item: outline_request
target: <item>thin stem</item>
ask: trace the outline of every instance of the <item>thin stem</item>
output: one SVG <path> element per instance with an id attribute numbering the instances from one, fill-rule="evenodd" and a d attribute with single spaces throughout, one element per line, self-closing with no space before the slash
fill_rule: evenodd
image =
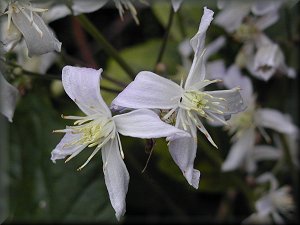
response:
<path id="1" fill-rule="evenodd" d="M 85 15 L 81 14 L 82 15 L 77 16 L 77 18 L 84 29 L 101 45 L 106 52 L 108 54 L 115 59 L 118 64 L 119 64 L 132 80 L 134 79 L 136 74 L 133 69 L 129 66 L 119 54 L 117 50 L 110 44 L 100 32 L 90 21 Z"/>
<path id="2" fill-rule="evenodd" d="M 142 177 L 145 181 L 150 186 L 152 190 L 156 192 L 160 197 L 167 205 L 170 210 L 174 212 L 175 215 L 179 216 L 179 220 L 183 220 L 183 222 L 187 222 L 189 219 L 185 213 L 169 196 L 167 192 L 152 179 L 146 174 L 148 173 L 143 173 Z M 142 170 L 142 167 L 138 161 L 128 152 L 127 151 L 126 156 L 130 164 L 132 164 L 133 168 L 139 172 Z"/>
<path id="3" fill-rule="evenodd" d="M 184 28 L 183 17 L 181 11 L 179 10 L 176 15 L 177 15 L 177 20 L 179 25 L 179 29 L 181 33 L 182 37 L 182 38 L 186 38 L 187 34 L 185 27 Z"/>
<path id="4" fill-rule="evenodd" d="M 17 75 L 21 75 L 19 74 L 31 76 L 32 78 L 36 78 L 48 80 L 61 80 L 61 76 L 60 75 L 48 74 L 42 74 L 30 71 L 24 69 L 19 65 L 12 62 L 6 62 L 5 60 L 6 65 L 7 65 L 14 68 L 19 69 L 21 70 L 16 73 L 13 74 Z M 121 92 L 121 90 L 111 88 L 100 85 L 101 90 L 102 90 L 113 93 L 117 93 L 117 94 Z"/>
<path id="5" fill-rule="evenodd" d="M 164 33 L 164 37 L 161 45 L 160 51 L 157 58 L 156 63 L 156 65 L 160 63 L 162 61 L 163 55 L 165 51 L 169 35 L 171 27 L 173 22 L 174 15 L 174 11 L 171 6 L 170 9 L 170 11 L 167 25 L 165 35 Z"/>

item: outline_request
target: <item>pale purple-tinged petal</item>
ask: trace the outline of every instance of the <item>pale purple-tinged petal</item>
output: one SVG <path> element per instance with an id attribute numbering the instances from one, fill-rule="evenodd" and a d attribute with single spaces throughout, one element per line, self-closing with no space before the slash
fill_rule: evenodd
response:
<path id="1" fill-rule="evenodd" d="M 257 201 L 255 205 L 256 209 L 259 213 L 259 214 L 263 215 L 267 215 L 274 210 L 271 197 L 268 193 L 266 196 L 264 196 Z"/>
<path id="2" fill-rule="evenodd" d="M 19 95 L 17 88 L 7 82 L 3 76 L 1 72 L 0 73 L 0 111 L 3 115 L 7 117 L 10 122 L 12 122 L 12 120 L 14 113 L 16 105 Z"/>
<path id="3" fill-rule="evenodd" d="M 257 76 L 262 79 L 266 81 L 268 81 L 271 77 L 276 71 L 278 67 L 282 64 L 284 60 L 284 56 L 277 44 L 271 44 L 269 45 L 263 46 L 259 48 L 255 56 L 254 61 L 254 70 Z"/>
<path id="4" fill-rule="evenodd" d="M 270 172 L 266 172 L 264 173 L 258 177 L 256 179 L 256 183 L 260 184 L 268 182 L 270 182 L 271 185 L 270 190 L 273 191 L 277 189 L 279 185 L 277 180 L 274 175 Z"/>
<path id="5" fill-rule="evenodd" d="M 252 151 L 253 145 L 254 147 L 255 137 L 255 133 L 254 129 L 250 129 L 246 131 L 242 134 L 242 135 L 237 141 L 237 142 L 233 144 L 226 159 L 225 160 L 222 165 L 222 171 L 229 171 L 234 170 L 241 166 L 242 166 L 243 163 L 246 157 L 249 156 L 249 151 Z"/>
<path id="6" fill-rule="evenodd" d="M 234 64 L 227 69 L 226 74 L 224 78 L 224 86 L 228 88 L 240 87 L 240 92 L 242 96 L 244 101 L 247 103 L 251 100 L 253 93 L 253 88 L 251 80 L 246 76 L 242 75 L 241 72 L 240 68 Z"/>
<path id="7" fill-rule="evenodd" d="M 174 12 L 177 12 L 181 5 L 183 1 L 184 0 L 171 0 L 172 5 Z"/>
<path id="8" fill-rule="evenodd" d="M 216 79 L 220 79 L 223 80 L 225 75 L 226 71 L 224 60 L 216 60 L 214 61 L 208 62 L 206 65 L 207 72 L 206 77 L 206 79 L 212 80 Z"/>
<path id="9" fill-rule="evenodd" d="M 59 19 L 66 17 L 66 16 L 71 14 L 71 10 L 70 9 L 67 5 L 63 4 L 59 4 L 57 5 L 56 5 L 49 7 L 47 11 L 43 13 L 42 17 L 45 22 L 48 23 L 52 22 Z"/>
<path id="10" fill-rule="evenodd" d="M 120 221 L 120 217 L 124 215 L 126 211 L 126 195 L 128 190 L 129 178 L 129 174 L 126 167 L 124 162 L 120 154 L 120 147 L 118 142 L 116 138 L 107 143 L 102 149 L 103 170 L 105 178 L 105 182 L 109 195 L 112 206 L 114 208 L 116 217 Z"/>
<path id="11" fill-rule="evenodd" d="M 194 169 L 194 161 L 196 156 L 197 146 L 197 141 L 196 137 L 183 137 L 185 138 L 180 138 L 173 140 L 169 142 L 169 151 L 173 159 L 177 165 L 178 165 L 187 181 L 191 185 L 195 188 L 198 189 L 200 177 L 200 173 L 198 170 Z M 179 129 L 183 129 L 183 125 L 179 122 L 178 127 Z M 189 129 L 188 131 L 192 133 L 191 128 L 187 128 Z M 177 116 L 177 121 L 180 121 L 179 120 Z M 196 129 L 196 127 L 193 128 Z"/>
<path id="12" fill-rule="evenodd" d="M 254 147 L 253 152 L 253 157 L 255 161 L 268 160 L 275 160 L 281 157 L 282 155 L 282 151 L 279 149 L 269 145 L 258 145 Z"/>
<path id="13" fill-rule="evenodd" d="M 130 108 L 149 108 L 170 109 L 176 107 L 181 95 L 181 87 L 171 80 L 167 79 L 148 71 L 142 71 L 136 76 L 135 80 L 128 85 L 113 101 L 112 104 L 114 106 L 120 106 Z"/>
<path id="14" fill-rule="evenodd" d="M 262 109 L 258 109 L 255 115 L 255 120 L 258 126 L 262 126 L 263 127 L 272 129 L 281 133 L 292 134 L 296 133 L 298 129 L 297 128 L 290 120 L 287 116 L 281 113 L 280 111 L 268 108 L 264 108 Z"/>
<path id="15" fill-rule="evenodd" d="M 272 220 L 270 216 L 268 215 L 262 215 L 258 213 L 254 213 L 252 214 L 244 220 L 243 219 L 242 224 L 252 224 L 250 225 L 255 224 L 272 224 L 273 221 Z"/>
<path id="16" fill-rule="evenodd" d="M 214 96 L 212 97 L 223 98 L 224 100 L 220 102 L 224 109 L 222 109 L 223 113 L 224 116 L 237 113 L 245 110 L 246 108 L 239 89 L 238 88 L 234 88 L 229 90 L 211 91 L 205 91 L 205 93 Z"/>
<path id="17" fill-rule="evenodd" d="M 97 70 L 90 68 L 84 68 L 68 66 L 65 66 L 62 71 L 62 80 L 64 88 L 69 97 L 73 100 L 84 113 L 88 115 L 99 113 L 109 116 L 111 116 L 111 113 L 109 109 L 101 96 L 100 91 L 100 81 L 102 70 L 103 69 Z"/>
<path id="18" fill-rule="evenodd" d="M 273 11 L 277 11 L 281 6 L 283 4 L 283 0 L 275 0 L 277 1 L 269 0 L 256 0 L 254 4 L 252 5 L 251 10 L 255 15 L 260 16 L 264 15 Z"/>
<path id="19" fill-rule="evenodd" d="M 23 14 L 22 11 L 18 13 L 13 13 L 12 18 L 13 22 L 23 35 L 29 52 L 29 56 L 36 55 L 40 55 L 48 52 L 55 51 L 60 52 L 61 48 L 61 42 L 58 41 L 39 15 L 34 12 L 32 13 L 33 17 L 33 22 L 32 24 Z M 39 33 L 33 25 L 33 23 L 36 25 L 43 34 Z M 30 15 L 30 10 L 24 9 L 29 15 Z"/>
<path id="20" fill-rule="evenodd" d="M 226 40 L 225 36 L 221 36 L 217 38 L 210 43 L 206 46 L 205 55 L 204 61 L 205 60 L 206 62 L 208 58 L 216 53 L 225 45 L 226 41 Z"/>
<path id="21" fill-rule="evenodd" d="M 189 134 L 168 124 L 163 122 L 156 113 L 150 110 L 146 109 L 138 109 L 140 110 L 135 110 L 131 112 L 119 115 L 114 116 L 113 118 L 115 122 L 117 130 L 121 135 L 127 136 L 143 138 L 155 138 L 172 136 L 173 138 L 185 137 L 189 136 Z"/>
<path id="22" fill-rule="evenodd" d="M 83 13 L 88 13 L 96 11 L 105 5 L 108 1 L 109 0 L 84 0 L 86 1 L 78 0 L 74 0 L 72 1 L 73 3 L 72 8 L 74 15 L 77 15 Z"/>
<path id="23" fill-rule="evenodd" d="M 195 53 L 194 56 L 193 62 L 185 83 L 185 88 L 192 86 L 193 84 L 203 80 L 205 76 L 205 67 L 204 63 L 205 59 L 204 48 L 206 33 L 207 30 L 210 24 L 213 19 L 213 16 L 214 12 L 208 8 L 204 7 L 204 12 L 200 23 L 198 32 L 195 35 L 190 41 L 190 43 Z"/>
<path id="24" fill-rule="evenodd" d="M 226 1 L 226 6 L 217 15 L 214 22 L 218 25 L 222 27 L 228 32 L 230 33 L 235 31 L 241 24 L 243 20 L 248 14 L 250 10 L 251 5 L 251 1 Z"/>
<path id="25" fill-rule="evenodd" d="M 255 27 L 262 31 L 263 30 L 267 28 L 277 22 L 279 18 L 279 15 L 277 11 L 272 11 L 274 12 L 271 12 L 260 18 L 255 21 Z"/>
<path id="26" fill-rule="evenodd" d="M 74 156 L 80 153 L 87 145 L 85 144 L 77 144 L 73 145 L 70 143 L 76 143 L 80 138 L 81 134 L 74 134 L 70 132 L 68 133 L 66 133 L 59 143 L 51 153 L 51 159 L 55 164 L 56 160 L 63 159 L 68 156 L 70 156 L 74 154 Z"/>

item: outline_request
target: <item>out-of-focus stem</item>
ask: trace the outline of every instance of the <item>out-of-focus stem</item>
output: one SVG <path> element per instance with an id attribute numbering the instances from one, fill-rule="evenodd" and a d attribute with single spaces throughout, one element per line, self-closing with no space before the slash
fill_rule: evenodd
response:
<path id="1" fill-rule="evenodd" d="M 85 15 L 81 14 L 82 15 L 77 16 L 77 18 L 84 29 L 101 45 L 108 55 L 115 59 L 118 64 L 119 64 L 132 80 L 134 79 L 136 74 L 133 69 L 129 66 L 119 54 L 117 50 L 110 44 L 100 32 L 90 21 Z"/>
<path id="2" fill-rule="evenodd" d="M 169 17 L 166 29 L 162 43 L 160 48 L 160 52 L 159 53 L 156 61 L 156 65 L 160 63 L 163 57 L 163 55 L 165 51 L 169 35 L 170 31 L 173 21 L 174 15 L 174 11 L 171 5 L 170 10 Z"/>

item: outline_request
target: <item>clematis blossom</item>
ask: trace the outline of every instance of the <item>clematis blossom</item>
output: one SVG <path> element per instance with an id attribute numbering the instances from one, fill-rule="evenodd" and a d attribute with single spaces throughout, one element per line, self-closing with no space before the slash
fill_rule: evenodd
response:
<path id="1" fill-rule="evenodd" d="M 231 120 L 229 120 L 227 128 L 229 133 L 233 135 L 232 139 L 233 143 L 229 151 L 229 153 L 222 165 L 222 172 L 231 171 L 243 166 L 248 173 L 253 173 L 256 169 L 256 162 L 264 160 L 276 160 L 282 156 L 282 151 L 280 148 L 269 145 L 257 145 L 256 140 L 257 131 L 267 142 L 270 142 L 270 138 L 265 129 L 268 128 L 283 134 L 294 135 L 298 134 L 298 129 L 291 121 L 288 117 L 277 110 L 269 108 L 261 108 L 257 106 L 252 84 L 249 78 L 241 74 L 239 67 L 235 65 L 230 66 L 226 71 L 224 63 L 214 62 L 214 71 L 220 71 L 221 76 L 214 77 L 220 79 L 224 79 L 223 83 L 225 87 L 230 88 L 237 85 L 241 86 L 241 92 L 243 99 L 247 105 L 247 109 L 239 114 L 232 116 Z"/>
<path id="2" fill-rule="evenodd" d="M 87 116 L 62 116 L 66 119 L 75 120 L 74 126 L 67 126 L 66 129 L 53 131 L 65 133 L 65 135 L 60 142 L 51 153 L 51 160 L 54 162 L 59 159 L 63 159 L 68 156 L 67 161 L 68 161 L 77 155 L 87 147 L 94 147 L 95 149 L 87 160 L 79 169 L 80 170 L 101 150 L 102 155 L 104 176 L 110 199 L 118 220 L 123 216 L 126 210 L 125 199 L 128 188 L 129 178 L 129 174 L 123 161 L 124 155 L 120 138 L 120 134 L 127 136 L 143 138 L 154 138 L 171 136 L 175 139 L 181 137 L 187 137 L 189 134 L 161 121 L 157 114 L 150 110 L 142 109 L 119 115 L 112 116 L 111 112 L 103 100 L 100 94 L 100 78 L 102 69 L 98 70 L 66 66 L 62 72 L 62 80 L 65 91 L 68 95 Z"/>
<path id="3" fill-rule="evenodd" d="M 205 56 L 204 45 L 206 32 L 213 18 L 213 11 L 205 7 L 204 11 L 197 34 L 191 39 L 190 43 L 195 53 L 192 65 L 184 85 L 182 81 L 180 85 L 170 80 L 148 71 L 143 71 L 138 74 L 133 82 L 132 82 L 113 100 L 112 105 L 115 107 L 142 108 L 159 109 L 162 113 L 162 119 L 167 121 L 171 118 L 176 117 L 175 126 L 190 133 L 192 137 L 187 137 L 170 141 L 169 146 L 169 150 L 174 160 L 180 168 L 188 183 L 197 189 L 200 177 L 200 172 L 193 167 L 197 146 L 197 128 L 203 133 L 213 146 L 217 147 L 213 140 L 205 128 L 202 122 L 202 118 L 224 122 L 233 114 L 239 112 L 245 109 L 238 87 L 230 90 L 210 91 L 204 91 L 203 88 L 212 83 L 218 82 L 218 80 L 205 80 Z"/>
<path id="4" fill-rule="evenodd" d="M 276 224 L 284 224 L 284 219 L 283 215 L 288 218 L 291 218 L 293 213 L 295 209 L 295 205 L 294 200 L 291 194 L 290 195 L 291 190 L 291 186 L 286 186 L 280 187 L 277 180 L 272 173 L 264 173 L 257 178 L 256 181 L 257 184 L 261 184 L 265 183 L 270 182 L 270 187 L 267 193 L 265 193 L 262 197 L 257 200 L 255 204 L 256 212 L 251 215 L 243 221 L 243 224 L 251 224 L 255 223 L 260 224 L 273 224 L 271 216 Z"/>
<path id="5" fill-rule="evenodd" d="M 17 42 L 20 38 L 20 32 L 22 35 L 26 43 L 28 50 L 28 54 L 29 56 L 45 54 L 46 52 L 56 51 L 60 52 L 61 48 L 61 42 L 58 41 L 50 29 L 45 23 L 39 14 L 46 11 L 48 9 L 34 7 L 29 0 L 9 0 L 7 6 L 7 11 L 3 13 L 7 15 L 8 19 L 7 22 L 7 26 L 5 31 L 6 35 L 5 39 L 11 41 Z"/>

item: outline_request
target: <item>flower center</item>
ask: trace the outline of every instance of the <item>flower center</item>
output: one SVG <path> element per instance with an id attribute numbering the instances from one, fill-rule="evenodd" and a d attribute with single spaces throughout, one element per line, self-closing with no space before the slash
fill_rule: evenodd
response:
<path id="1" fill-rule="evenodd" d="M 254 126 L 254 111 L 252 110 L 248 110 L 233 116 L 230 121 L 230 125 L 229 130 L 231 134 L 236 133 L 236 136 L 239 137 L 244 131 L 248 129 L 252 126 Z"/>
<path id="2" fill-rule="evenodd" d="M 241 25 L 240 26 L 233 35 L 234 38 L 239 41 L 244 42 L 250 40 L 251 40 L 257 35 L 258 31 L 256 27 L 253 24 L 249 23 L 245 23 Z"/>
<path id="3" fill-rule="evenodd" d="M 212 118 L 212 114 L 215 113 L 219 114 L 223 114 L 224 107 L 222 103 L 226 99 L 215 97 L 213 96 L 204 92 L 199 91 L 195 90 L 188 90 L 183 93 L 183 94 L 180 100 L 179 106 L 189 111 L 190 112 L 194 112 L 203 117 L 209 120 L 214 121 L 214 118 Z"/>

